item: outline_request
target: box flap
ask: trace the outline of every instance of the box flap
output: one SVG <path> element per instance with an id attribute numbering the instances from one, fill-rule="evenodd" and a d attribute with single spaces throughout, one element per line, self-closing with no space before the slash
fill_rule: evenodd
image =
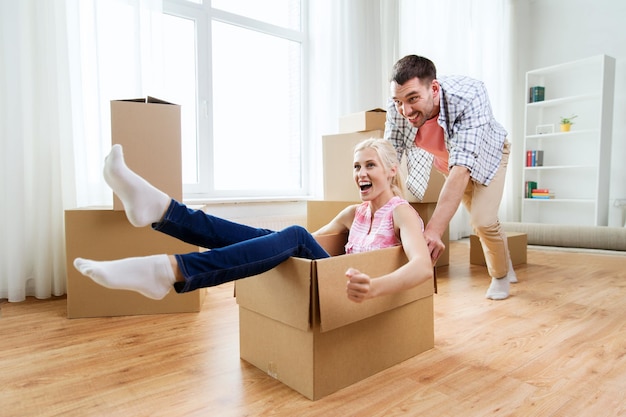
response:
<path id="1" fill-rule="evenodd" d="M 292 257 L 271 270 L 249 278 L 238 280 L 236 284 L 236 296 L 237 302 L 240 306 L 291 326 L 305 331 L 309 329 L 310 318 L 311 280 L 313 261 L 306 259 Z"/>
<path id="2" fill-rule="evenodd" d="M 172 105 L 176 105 L 176 104 L 163 100 L 154 97 L 148 96 L 147 97 L 146 102 L 149 103 L 163 104 Z"/>
<path id="3" fill-rule="evenodd" d="M 376 108 L 372 109 L 351 113 L 343 116 L 341 117 L 350 117 L 355 115 L 359 115 L 364 113 L 373 112 L 385 112 L 386 114 L 386 110 L 381 108 Z"/>
<path id="4" fill-rule="evenodd" d="M 123 99 L 117 100 L 113 100 L 111 101 L 123 102 L 144 103 L 163 104 L 172 105 L 176 105 L 176 104 L 163 100 L 150 96 L 146 96 L 148 97 L 142 98 Z"/>
<path id="5" fill-rule="evenodd" d="M 398 307 L 433 294 L 433 285 L 430 280 L 409 290 L 399 293 L 368 300 L 362 303 L 355 303 L 349 300 L 346 295 L 346 282 L 345 271 L 351 267 L 355 268 L 374 277 L 393 271 L 408 261 L 401 246 L 395 247 L 364 253 L 346 255 L 329 258 L 316 261 L 317 275 L 317 282 L 319 294 L 320 317 L 321 331 L 326 332 Z"/>

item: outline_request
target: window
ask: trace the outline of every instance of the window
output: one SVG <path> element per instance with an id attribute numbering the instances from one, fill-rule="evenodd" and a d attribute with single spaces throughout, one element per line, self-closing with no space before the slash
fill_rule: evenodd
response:
<path id="1" fill-rule="evenodd" d="M 181 105 L 184 199 L 275 198 L 307 195 L 306 165 L 303 121 L 303 61 L 305 45 L 302 24 L 302 0 L 193 0 L 164 0 L 164 73 L 167 99 Z"/>

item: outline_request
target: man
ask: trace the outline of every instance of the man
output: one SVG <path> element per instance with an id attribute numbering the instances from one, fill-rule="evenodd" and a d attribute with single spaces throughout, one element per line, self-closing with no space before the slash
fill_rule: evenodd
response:
<path id="1" fill-rule="evenodd" d="M 497 300 L 506 299 L 509 295 L 509 282 L 517 282 L 509 256 L 506 236 L 501 229 L 497 214 L 503 192 L 510 148 L 506 130 L 494 119 L 486 89 L 482 82 L 463 76 L 454 76 L 437 78 L 435 65 L 429 59 L 412 54 L 399 60 L 393 67 L 391 79 L 391 98 L 388 106 L 385 136 L 395 147 L 399 157 L 406 153 L 408 169 L 407 188 L 419 199 L 423 199 L 432 165 L 446 177 L 437 205 L 424 233 L 434 262 L 446 248 L 441 237 L 462 201 L 470 214 L 472 227 L 480 239 L 485 255 L 488 271 L 492 279 L 485 298 Z"/>

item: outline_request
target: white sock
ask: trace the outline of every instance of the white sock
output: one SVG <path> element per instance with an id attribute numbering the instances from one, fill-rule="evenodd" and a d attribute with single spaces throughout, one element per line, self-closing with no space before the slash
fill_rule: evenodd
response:
<path id="1" fill-rule="evenodd" d="M 508 272 L 506 277 L 507 277 L 509 282 L 512 283 L 517 283 L 518 281 L 517 277 L 512 264 L 512 261 L 509 256 L 508 268 Z"/>
<path id="2" fill-rule="evenodd" d="M 105 180 L 122 202 L 128 219 L 131 224 L 137 227 L 142 227 L 160 221 L 169 205 L 171 200 L 169 196 L 153 186 L 126 166 L 121 145 L 115 144 L 112 148 L 110 153 L 106 158 L 103 172 Z"/>
<path id="3" fill-rule="evenodd" d="M 496 300 L 502 300 L 508 298 L 509 294 L 509 279 L 506 277 L 498 279 L 492 278 L 490 286 L 485 296 L 486 298 Z"/>
<path id="4" fill-rule="evenodd" d="M 76 269 L 93 280 L 100 285 L 112 289 L 124 289 L 138 292 L 147 297 L 158 300 L 164 298 L 171 289 L 175 281 L 175 275 L 167 255 L 153 255 L 144 257 L 136 257 L 110 261 L 96 261 L 80 258 L 74 259 L 74 265 Z"/>

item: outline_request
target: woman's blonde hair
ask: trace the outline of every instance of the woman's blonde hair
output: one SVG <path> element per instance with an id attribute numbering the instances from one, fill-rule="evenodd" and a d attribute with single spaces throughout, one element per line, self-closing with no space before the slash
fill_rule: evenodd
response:
<path id="1" fill-rule="evenodd" d="M 396 174 L 391 180 L 391 188 L 394 195 L 405 199 L 406 192 L 406 188 L 404 176 L 400 169 L 400 164 L 398 158 L 397 152 L 388 140 L 381 138 L 369 138 L 357 144 L 354 149 L 354 153 L 370 148 L 376 151 L 386 171 L 390 171 L 396 166 Z"/>

